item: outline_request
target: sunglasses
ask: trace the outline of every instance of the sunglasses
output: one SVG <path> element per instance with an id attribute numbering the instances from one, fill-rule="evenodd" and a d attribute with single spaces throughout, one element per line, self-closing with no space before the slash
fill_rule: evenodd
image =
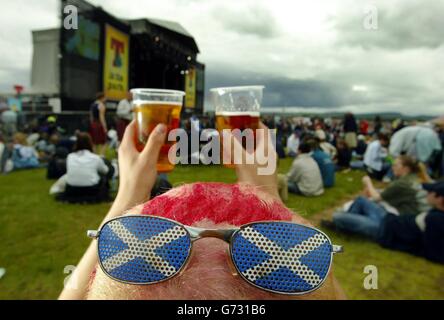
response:
<path id="1" fill-rule="evenodd" d="M 237 272 L 246 282 L 260 289 L 279 294 L 296 295 L 309 293 L 319 288 L 327 278 L 332 262 L 333 254 L 343 251 L 341 246 L 332 245 L 330 239 L 320 230 L 295 223 L 279 221 L 253 222 L 234 229 L 205 229 L 186 226 L 172 220 L 154 216 L 121 216 L 105 223 L 99 231 L 88 231 L 88 237 L 98 240 L 98 257 L 101 268 L 105 274 L 114 280 L 128 284 L 145 285 L 158 283 L 171 279 L 182 272 L 190 259 L 193 242 L 205 237 L 218 238 L 228 243 L 231 260 Z"/>

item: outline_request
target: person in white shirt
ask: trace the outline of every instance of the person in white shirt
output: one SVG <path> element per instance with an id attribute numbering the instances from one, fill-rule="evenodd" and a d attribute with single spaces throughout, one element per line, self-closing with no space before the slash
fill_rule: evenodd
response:
<path id="1" fill-rule="evenodd" d="M 364 155 L 364 164 L 369 176 L 373 178 L 378 180 L 382 180 L 384 176 L 387 172 L 390 166 L 385 163 L 385 159 L 388 155 L 387 148 L 389 144 L 389 137 L 382 133 L 380 133 L 377 140 L 374 141 L 369 144 Z"/>
<path id="2" fill-rule="evenodd" d="M 68 155 L 67 160 L 66 188 L 64 196 L 67 201 L 72 202 L 97 202 L 108 199 L 109 190 L 106 176 L 109 172 L 109 168 L 101 157 L 92 152 L 93 147 L 90 135 L 87 133 L 78 133 L 76 144 L 74 148 L 74 152 Z"/>
<path id="3" fill-rule="evenodd" d="M 133 97 L 131 92 L 127 92 L 127 97 L 119 102 L 117 109 L 117 122 L 116 124 L 118 136 L 119 141 L 122 141 L 124 133 L 126 129 L 126 128 L 133 119 L 134 116 L 133 113 L 132 103 Z"/>
<path id="4" fill-rule="evenodd" d="M 289 157 L 296 157 L 299 147 L 300 143 L 300 139 L 298 134 L 296 133 L 298 132 L 293 132 L 289 137 L 287 140 L 287 153 Z"/>
<path id="5" fill-rule="evenodd" d="M 288 198 L 288 192 L 310 197 L 313 196 L 319 196 L 324 193 L 324 189 L 322 177 L 319 166 L 310 154 L 312 150 L 310 144 L 307 142 L 303 141 L 299 147 L 299 153 L 294 161 L 287 175 L 278 174 L 278 191 L 281 198 L 285 202 Z"/>
<path id="6" fill-rule="evenodd" d="M 325 132 L 321 129 L 317 129 L 315 133 L 316 138 L 319 139 L 319 145 L 320 149 L 326 153 L 333 159 L 335 159 L 337 155 L 337 150 L 331 143 L 327 142 L 327 136 Z"/>

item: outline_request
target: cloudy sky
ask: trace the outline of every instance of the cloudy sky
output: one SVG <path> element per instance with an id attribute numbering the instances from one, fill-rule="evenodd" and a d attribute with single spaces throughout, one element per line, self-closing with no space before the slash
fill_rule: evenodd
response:
<path id="1" fill-rule="evenodd" d="M 393 0 L 389 1 L 323 0 L 294 1 L 286 0 L 90 0 L 113 14 L 125 18 L 150 17 L 177 21 L 194 35 L 202 53 L 198 59 L 207 65 L 206 88 L 248 84 L 264 84 L 266 88 L 264 106 L 294 106 L 319 110 L 351 110 L 361 112 L 401 112 L 409 114 L 444 114 L 444 0 Z M 9 90 L 14 83 L 29 84 L 32 49 L 31 30 L 58 26 L 58 0 L 23 0 L 3 1 L 0 16 L 0 91 Z"/>

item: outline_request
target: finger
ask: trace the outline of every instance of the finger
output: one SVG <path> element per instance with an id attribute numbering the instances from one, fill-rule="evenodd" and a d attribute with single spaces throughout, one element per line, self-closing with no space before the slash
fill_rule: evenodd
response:
<path id="1" fill-rule="evenodd" d="M 259 124 L 259 129 L 262 130 L 258 132 L 257 137 L 257 148 L 261 148 L 266 154 L 268 154 L 270 150 L 270 154 L 276 152 L 276 133 L 275 129 L 271 130 L 261 122 Z M 274 137 L 272 138 L 273 133 Z"/>
<path id="2" fill-rule="evenodd" d="M 257 147 L 261 147 L 266 149 L 263 150 L 267 151 L 267 143 L 266 143 L 269 138 L 270 132 L 269 128 L 261 122 L 259 122 L 259 124 L 258 129 L 261 130 L 257 133 L 262 132 L 262 134 L 257 134 L 256 137 L 257 142 L 256 140 Z"/>
<path id="3" fill-rule="evenodd" d="M 127 127 L 125 131 L 124 136 L 121 143 L 120 148 L 127 151 L 132 150 L 136 150 L 135 144 L 134 143 L 134 139 L 136 127 L 136 122 L 134 119 Z"/>
<path id="4" fill-rule="evenodd" d="M 234 164 L 235 154 L 237 159 L 240 157 L 243 163 L 243 158 L 244 160 L 246 156 L 246 152 L 242 145 L 237 138 L 233 135 L 231 131 L 224 131 L 222 141 L 223 139 L 223 142 L 224 158 L 231 159 L 232 163 L 233 164 Z"/>
<path id="5" fill-rule="evenodd" d="M 147 143 L 144 149 L 141 154 L 142 158 L 146 159 L 147 163 L 153 164 L 156 163 L 159 157 L 160 151 L 165 142 L 167 131 L 166 125 L 161 123 L 157 125 L 150 135 Z"/>

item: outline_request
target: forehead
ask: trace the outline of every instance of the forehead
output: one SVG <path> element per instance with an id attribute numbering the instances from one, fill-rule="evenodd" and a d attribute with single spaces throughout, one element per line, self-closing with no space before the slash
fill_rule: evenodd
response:
<path id="1" fill-rule="evenodd" d="M 280 200 L 273 198 L 259 189 L 249 185 L 233 184 L 211 183 L 196 183 L 182 186 L 174 189 L 145 203 L 142 207 L 140 214 L 149 215 L 160 216 L 180 222 L 187 225 L 191 225 L 202 220 L 209 220 L 216 224 L 227 224 L 237 226 L 256 221 L 273 220 L 291 220 L 292 216 L 292 212 L 287 208 L 283 204 Z"/>

